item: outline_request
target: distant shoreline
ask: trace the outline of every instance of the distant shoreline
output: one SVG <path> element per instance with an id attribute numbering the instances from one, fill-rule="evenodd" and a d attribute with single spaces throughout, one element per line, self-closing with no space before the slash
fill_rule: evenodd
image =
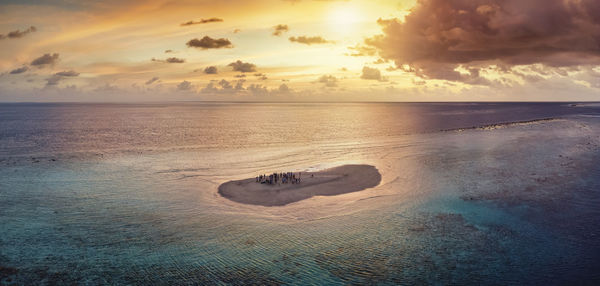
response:
<path id="1" fill-rule="evenodd" d="M 478 126 L 465 127 L 461 128 L 442 129 L 440 132 L 445 132 L 460 131 L 480 129 L 483 130 L 490 130 L 499 128 L 512 126 L 519 125 L 524 125 L 531 124 L 561 120 L 560 118 L 553 117 L 549 118 L 545 118 L 530 120 L 517 121 L 509 122 L 503 122 L 497 123 Z"/>
<path id="2" fill-rule="evenodd" d="M 275 184 L 271 185 L 258 183 L 255 178 L 251 178 L 240 180 L 225 182 L 218 187 L 218 193 L 225 198 L 239 203 L 266 206 L 282 206 L 310 198 L 314 196 L 330 196 L 365 190 L 377 186 L 381 181 L 381 175 L 375 167 L 370 165 L 345 165 L 315 172 L 302 172 L 301 177 L 301 183 L 297 184 Z"/>

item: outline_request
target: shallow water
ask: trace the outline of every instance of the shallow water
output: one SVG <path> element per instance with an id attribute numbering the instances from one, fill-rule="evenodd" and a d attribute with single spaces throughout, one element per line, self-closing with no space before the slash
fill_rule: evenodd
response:
<path id="1" fill-rule="evenodd" d="M 0 284 L 298 284 L 575 284 L 600 282 L 600 211 L 599 117 L 598 106 L 576 107 L 565 104 L 290 104 L 181 103 L 177 104 L 113 105 L 61 104 L 0 104 Z M 272 171 L 321 169 L 349 163 L 372 164 L 382 173 L 382 182 L 377 188 L 331 197 L 316 197 L 282 207 L 266 207 L 236 204 L 217 195 L 217 186 L 223 182 Z M 494 129 L 438 132 L 444 130 L 542 118 L 560 119 Z"/>

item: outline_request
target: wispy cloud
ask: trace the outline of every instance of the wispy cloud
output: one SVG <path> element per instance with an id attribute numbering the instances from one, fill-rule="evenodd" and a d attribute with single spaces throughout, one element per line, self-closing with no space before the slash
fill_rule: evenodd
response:
<path id="1" fill-rule="evenodd" d="M 64 71 L 56 73 L 55 75 L 60 76 L 68 77 L 72 77 L 79 76 L 80 73 L 76 72 L 72 70 L 68 70 L 70 71 Z"/>
<path id="2" fill-rule="evenodd" d="M 58 85 L 59 82 L 65 77 L 75 77 L 79 76 L 80 73 L 76 72 L 72 70 L 68 70 L 70 71 L 66 71 L 58 72 L 54 74 L 45 80 L 47 81 L 46 86 L 53 86 Z"/>
<path id="3" fill-rule="evenodd" d="M 288 25 L 280 24 L 273 27 L 274 29 L 274 33 L 273 31 L 272 35 L 277 36 L 283 35 L 281 34 L 290 30 L 289 29 Z"/>
<path id="4" fill-rule="evenodd" d="M 26 35 L 30 33 L 35 32 L 37 31 L 36 27 L 32 26 L 31 26 L 27 29 L 22 31 L 18 30 L 12 31 L 5 35 L 1 34 L 0 35 L 0 39 L 4 39 L 7 38 L 12 39 L 21 38 Z"/>
<path id="5" fill-rule="evenodd" d="M 300 36 L 298 37 L 291 37 L 290 36 L 289 41 L 308 45 L 317 44 L 323 44 L 332 43 L 332 42 L 327 40 L 320 36 L 311 36 L 313 37 L 305 36 Z"/>
<path id="6" fill-rule="evenodd" d="M 149 80 L 144 83 L 147 85 L 149 85 L 159 80 L 159 77 L 154 77 Z"/>
<path id="7" fill-rule="evenodd" d="M 180 24 L 180 26 L 187 26 L 199 24 L 203 24 L 217 22 L 223 22 L 223 20 L 224 19 L 212 17 L 214 18 L 202 19 L 198 21 L 190 21 Z"/>
<path id="8" fill-rule="evenodd" d="M 164 60 L 160 59 L 153 58 L 150 60 L 156 62 L 173 63 L 184 63 L 185 61 L 185 59 L 173 57 L 171 57 Z"/>
<path id="9" fill-rule="evenodd" d="M 11 70 L 10 73 L 11 74 L 18 74 L 26 72 L 29 68 L 26 66 L 22 66 L 22 67 L 15 69 Z"/>

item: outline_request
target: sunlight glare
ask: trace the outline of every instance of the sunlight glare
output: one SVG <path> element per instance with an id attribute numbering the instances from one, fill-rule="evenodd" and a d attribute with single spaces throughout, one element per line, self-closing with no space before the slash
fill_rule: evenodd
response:
<path id="1" fill-rule="evenodd" d="M 347 3 L 339 3 L 333 6 L 328 16 L 329 22 L 334 32 L 339 33 L 347 34 L 355 31 L 357 23 L 362 19 L 360 12 L 357 8 Z"/>

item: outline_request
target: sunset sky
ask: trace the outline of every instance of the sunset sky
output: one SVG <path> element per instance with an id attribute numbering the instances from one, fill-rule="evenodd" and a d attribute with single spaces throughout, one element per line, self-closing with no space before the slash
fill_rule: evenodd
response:
<path id="1" fill-rule="evenodd" d="M 43 1 L 0 1 L 0 101 L 158 101 L 181 100 L 296 101 L 565 101 L 600 100 L 600 0 L 415 0 L 380 1 L 271 0 L 261 1 L 103 1 L 47 0 Z"/>

